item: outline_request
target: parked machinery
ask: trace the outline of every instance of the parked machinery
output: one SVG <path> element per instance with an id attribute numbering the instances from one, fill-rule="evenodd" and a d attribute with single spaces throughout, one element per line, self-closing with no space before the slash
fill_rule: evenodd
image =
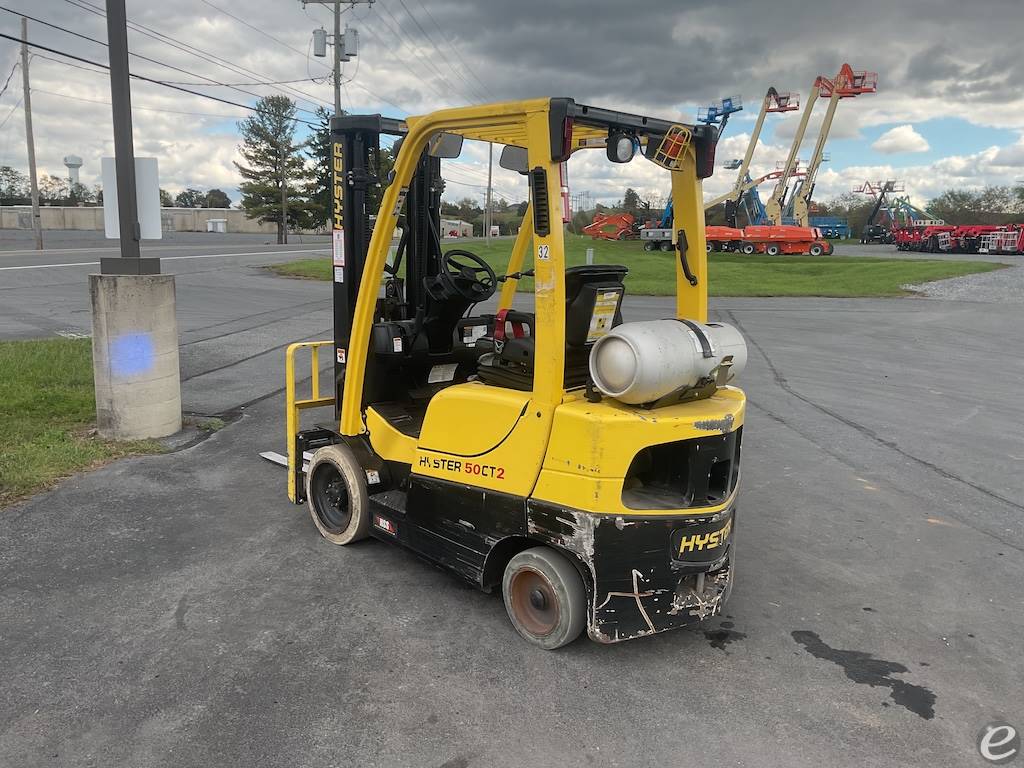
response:
<path id="1" fill-rule="evenodd" d="M 891 206 L 886 205 L 888 195 L 897 192 L 903 192 L 905 188 L 903 181 L 888 180 L 886 181 L 866 181 L 859 187 L 852 189 L 854 193 L 870 194 L 875 198 L 875 202 L 864 226 L 861 233 L 860 242 L 864 244 L 872 243 L 889 244 L 894 242 L 895 217 Z"/>
<path id="2" fill-rule="evenodd" d="M 592 223 L 583 228 L 582 232 L 594 239 L 619 240 L 637 239 L 638 235 L 635 218 L 631 213 L 613 213 L 609 214 L 597 212 L 594 216 Z"/>
<path id="3" fill-rule="evenodd" d="M 670 197 L 666 204 L 662 217 L 656 226 L 649 226 L 641 228 L 639 235 L 644 244 L 644 250 L 651 251 L 660 249 L 667 252 L 673 250 L 671 222 L 673 214 L 673 205 Z M 717 125 L 719 138 L 723 133 L 731 115 L 743 109 L 741 96 L 731 96 L 722 99 L 698 110 L 698 121 L 706 125 Z M 759 116 L 754 135 L 748 148 L 748 158 L 752 153 L 764 116 L 764 107 Z M 769 93 L 774 93 L 774 89 L 770 89 Z"/>
<path id="4" fill-rule="evenodd" d="M 836 108 L 840 99 L 876 91 L 877 73 L 853 70 L 848 63 L 843 65 L 834 80 L 819 75 L 814 82 L 810 95 L 804 107 L 783 171 L 770 198 L 765 206 L 767 216 L 770 222 L 777 225 L 783 224 L 783 211 L 787 190 L 797 166 L 797 156 L 805 135 L 815 103 L 820 96 L 828 97 L 829 102 L 812 158 L 807 167 L 804 179 L 794 194 L 794 218 L 797 225 L 808 226 L 808 205 L 813 193 L 816 174 L 822 160 L 824 147 L 832 124 Z"/>

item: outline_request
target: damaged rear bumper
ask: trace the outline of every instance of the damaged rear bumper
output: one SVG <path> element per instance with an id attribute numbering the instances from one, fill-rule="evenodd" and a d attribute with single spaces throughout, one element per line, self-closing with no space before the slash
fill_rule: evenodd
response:
<path id="1" fill-rule="evenodd" d="M 587 634 L 597 642 L 612 643 L 694 624 L 721 612 L 731 592 L 734 575 L 735 548 L 733 539 L 736 507 L 732 505 L 712 516 L 629 516 L 603 515 L 530 503 L 529 508 L 529 528 L 532 536 L 546 538 L 554 545 L 572 552 L 589 572 L 590 609 Z"/>

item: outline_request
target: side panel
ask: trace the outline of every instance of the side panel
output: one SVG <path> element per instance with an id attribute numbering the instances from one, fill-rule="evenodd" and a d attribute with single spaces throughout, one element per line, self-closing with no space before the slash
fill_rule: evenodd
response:
<path id="1" fill-rule="evenodd" d="M 555 408 L 537 402 L 530 393 L 504 389 L 477 383 L 466 383 L 449 387 L 436 394 L 430 402 L 417 446 L 412 469 L 414 476 L 430 477 L 520 496 L 528 496 L 534 488 L 544 456 Z"/>
<path id="2" fill-rule="evenodd" d="M 413 476 L 410 482 L 405 518 L 408 534 L 405 544 L 424 556 L 454 571 L 471 582 L 481 584 L 487 555 L 498 541 L 507 536 L 519 536 L 525 533 L 526 504 L 524 498 L 486 491 L 464 484 Z"/>

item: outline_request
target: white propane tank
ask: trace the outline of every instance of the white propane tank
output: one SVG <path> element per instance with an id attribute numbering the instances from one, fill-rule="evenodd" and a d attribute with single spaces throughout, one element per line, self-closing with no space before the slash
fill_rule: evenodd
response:
<path id="1" fill-rule="evenodd" d="M 690 321 L 697 331 L 681 320 L 662 320 L 624 323 L 617 326 L 595 343 L 589 358 L 590 375 L 596 387 L 601 393 L 627 404 L 638 404 L 652 402 L 680 388 L 693 386 L 713 372 L 727 356 L 732 356 L 731 375 L 737 375 L 744 369 L 747 359 L 747 348 L 741 333 L 731 325 L 717 323 L 702 324 Z M 710 348 L 711 356 L 707 358 L 698 332 L 703 334 Z"/>

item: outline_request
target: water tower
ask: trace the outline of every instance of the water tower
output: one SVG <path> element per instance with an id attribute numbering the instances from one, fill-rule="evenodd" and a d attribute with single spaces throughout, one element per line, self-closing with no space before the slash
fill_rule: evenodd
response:
<path id="1" fill-rule="evenodd" d="M 63 158 L 63 164 L 67 167 L 69 184 L 72 188 L 79 183 L 79 169 L 83 166 L 83 161 L 81 157 L 74 155 L 68 155 Z"/>

